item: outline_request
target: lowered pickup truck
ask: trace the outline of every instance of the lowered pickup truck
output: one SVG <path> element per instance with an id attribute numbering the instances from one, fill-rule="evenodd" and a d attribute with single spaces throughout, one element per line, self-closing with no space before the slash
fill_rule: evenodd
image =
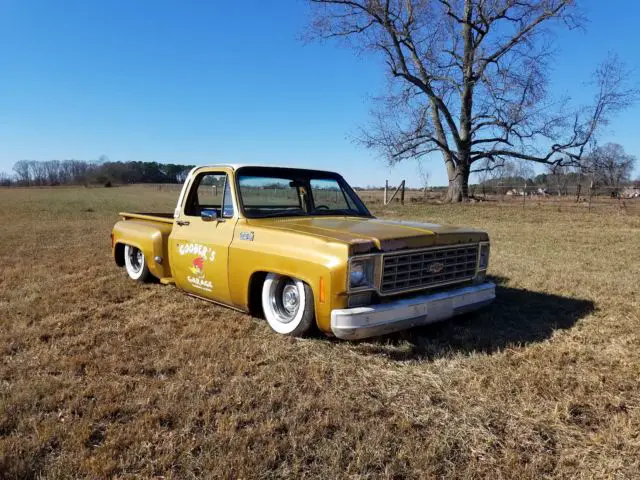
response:
<path id="1" fill-rule="evenodd" d="M 125 268 L 131 279 L 142 281 L 155 277 L 163 284 L 172 284 L 191 295 L 264 317 L 273 330 L 281 334 L 302 336 L 314 328 L 343 339 L 359 339 L 379 335 L 445 319 L 489 304 L 495 297 L 495 285 L 485 280 L 489 257 L 489 239 L 487 233 L 478 230 L 433 224 L 383 220 L 375 218 L 344 179 L 336 173 L 313 170 L 257 166 L 214 165 L 194 168 L 187 177 L 173 213 L 122 213 L 112 232 L 112 250 L 116 264 Z"/>

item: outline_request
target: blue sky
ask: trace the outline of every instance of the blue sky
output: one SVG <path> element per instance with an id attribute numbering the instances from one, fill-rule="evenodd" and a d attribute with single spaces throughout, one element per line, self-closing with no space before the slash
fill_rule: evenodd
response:
<path id="1" fill-rule="evenodd" d="M 104 153 L 112 160 L 136 160 L 181 163 L 252 162 L 326 168 L 339 171 L 355 185 L 382 184 L 387 177 L 393 183 L 405 177 L 410 185 L 418 185 L 416 163 L 410 161 L 389 171 L 377 154 L 353 143 L 349 136 L 367 121 L 371 96 L 383 91 L 386 79 L 378 58 L 358 55 L 334 43 L 307 45 L 298 40 L 309 14 L 304 0 L 273 0 L 194 2 L 140 1 L 49 1 L 3 0 L 0 4 L 0 171 L 9 172 L 17 159 L 96 159 Z M 556 35 L 558 52 L 552 76 L 553 91 L 558 94 L 566 92 L 583 101 L 583 81 L 609 50 L 618 53 L 634 70 L 635 81 L 640 80 L 640 28 L 640 2 L 633 0 L 610 2 L 591 0 L 581 2 L 590 21 L 585 31 L 561 31 Z M 617 118 L 608 128 L 601 141 L 616 141 L 640 159 L 640 104 Z M 446 178 L 439 156 L 428 163 L 432 184 L 445 184 Z"/>

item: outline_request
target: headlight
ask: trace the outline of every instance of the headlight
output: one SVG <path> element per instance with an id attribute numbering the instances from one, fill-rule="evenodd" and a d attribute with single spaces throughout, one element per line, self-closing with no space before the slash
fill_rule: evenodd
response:
<path id="1" fill-rule="evenodd" d="M 350 289 L 360 289 L 373 287 L 374 258 L 365 258 L 363 259 L 355 259 L 351 261 L 349 272 L 349 285 Z"/>
<path id="2" fill-rule="evenodd" d="M 363 263 L 356 263 L 352 265 L 350 277 L 351 285 L 355 287 L 360 286 L 364 283 L 365 277 L 365 269 Z"/>
<path id="3" fill-rule="evenodd" d="M 479 249 L 480 247 L 478 266 L 478 270 L 486 270 L 488 267 L 489 258 L 490 244 L 488 243 L 481 243 Z"/>

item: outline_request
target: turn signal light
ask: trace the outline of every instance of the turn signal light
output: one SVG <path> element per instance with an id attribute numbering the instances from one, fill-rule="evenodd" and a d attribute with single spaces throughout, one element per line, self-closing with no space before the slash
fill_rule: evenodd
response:
<path id="1" fill-rule="evenodd" d="M 319 301 L 320 303 L 324 303 L 326 299 L 325 295 L 325 282 L 323 277 L 320 277 L 319 282 Z"/>

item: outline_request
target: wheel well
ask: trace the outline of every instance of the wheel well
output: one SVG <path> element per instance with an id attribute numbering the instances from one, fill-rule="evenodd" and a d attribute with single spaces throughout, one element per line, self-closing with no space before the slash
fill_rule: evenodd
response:
<path id="1" fill-rule="evenodd" d="M 268 272 L 254 272 L 249 280 L 248 299 L 248 306 L 250 314 L 255 317 L 264 318 L 264 314 L 262 306 L 262 288 L 265 279 Z"/>
<path id="2" fill-rule="evenodd" d="M 123 267 L 125 265 L 125 261 L 124 254 L 125 245 L 121 243 L 117 243 L 115 246 L 114 253 L 114 258 L 116 263 L 119 267 Z"/>

